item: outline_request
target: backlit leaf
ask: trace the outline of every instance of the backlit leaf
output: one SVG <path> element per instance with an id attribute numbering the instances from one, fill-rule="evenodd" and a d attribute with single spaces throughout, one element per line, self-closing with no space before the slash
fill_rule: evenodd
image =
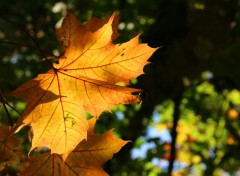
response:
<path id="1" fill-rule="evenodd" d="M 83 141 L 69 154 L 67 159 L 64 162 L 61 156 L 57 154 L 43 153 L 45 154 L 38 155 L 31 157 L 29 162 L 27 162 L 28 166 L 25 170 L 20 173 L 20 176 L 29 176 L 27 175 L 36 176 L 43 176 L 41 175 L 48 176 L 56 175 L 67 176 L 74 176 L 78 175 L 85 176 L 87 175 L 92 176 L 101 176 L 108 175 L 102 168 L 103 164 L 108 160 L 112 158 L 113 154 L 117 153 L 127 142 L 117 138 L 113 137 L 112 129 L 106 133 L 99 135 L 94 134 L 93 127 L 95 123 L 95 119 L 90 119 L 90 130 L 88 133 L 88 141 Z"/>
<path id="2" fill-rule="evenodd" d="M 120 104 L 137 103 L 141 100 L 136 96 L 132 95 L 133 92 L 139 92 L 140 90 L 131 88 L 118 86 L 120 82 L 128 85 L 130 80 L 138 76 L 143 73 L 143 67 L 148 63 L 147 61 L 156 49 L 148 47 L 147 44 L 139 44 L 138 40 L 138 36 L 123 44 L 113 44 L 112 39 L 115 39 L 117 35 L 117 26 L 113 14 L 110 18 L 102 20 L 97 18 L 93 18 L 83 26 L 78 21 L 72 14 L 68 13 L 64 20 L 60 29 L 57 29 L 57 37 L 61 42 L 64 53 L 47 73 L 38 75 L 38 77 L 24 84 L 11 94 L 24 99 L 28 102 L 25 112 L 20 121 L 20 125 L 19 129 L 26 125 L 31 125 L 34 133 L 31 150 L 39 146 L 45 146 L 51 149 L 51 153 L 64 154 L 66 156 L 75 148 L 78 143 L 87 137 L 88 124 L 84 114 L 88 112 L 97 118 L 104 110 L 109 110 L 114 106 Z"/>
<path id="3" fill-rule="evenodd" d="M 7 126 L 0 126 L 0 171 L 4 169 L 6 165 L 12 164 L 14 163 L 16 164 L 21 156 L 19 148 L 20 140 L 15 137 L 12 133 L 11 127 Z"/>

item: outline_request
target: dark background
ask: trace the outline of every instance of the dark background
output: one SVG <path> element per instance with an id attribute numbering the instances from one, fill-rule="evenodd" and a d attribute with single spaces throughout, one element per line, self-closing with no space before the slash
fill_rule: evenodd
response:
<path id="1" fill-rule="evenodd" d="M 240 97 L 239 91 L 240 85 L 240 0 L 234 0 L 108 0 L 68 0 L 61 4 L 56 1 L 33 0 L 14 0 L 8 1 L 0 0 L 0 88 L 4 95 L 15 89 L 22 83 L 49 69 L 47 64 L 40 60 L 44 57 L 34 48 L 35 44 L 30 40 L 28 31 L 38 44 L 49 55 L 59 50 L 59 45 L 55 37 L 55 24 L 63 16 L 65 6 L 83 22 L 94 16 L 103 18 L 109 16 L 115 11 L 119 14 L 120 20 L 119 31 L 120 35 L 116 42 L 125 42 L 141 32 L 141 42 L 147 43 L 152 47 L 161 47 L 150 59 L 151 63 L 144 68 L 145 74 L 139 77 L 137 81 L 133 81 L 133 86 L 145 91 L 141 94 L 143 101 L 140 107 L 136 105 L 120 106 L 114 109 L 112 114 L 105 112 L 98 122 L 97 131 L 101 133 L 115 127 L 115 133 L 123 139 L 133 141 L 128 144 L 103 167 L 111 175 L 133 176 L 142 175 L 167 175 L 171 173 L 177 175 L 223 175 L 224 173 L 235 174 L 240 171 L 239 157 L 240 137 L 239 123 Z M 147 137 L 147 129 L 157 127 L 159 131 L 163 130 L 171 132 L 173 138 L 165 142 L 160 135 L 154 138 Z M 130 152 L 134 148 L 139 148 L 146 143 L 154 143 L 154 147 L 148 150 L 145 157 L 132 158 Z M 19 111 L 23 111 L 25 104 L 21 101 L 17 101 L 9 97 L 8 99 Z M 1 108 L 0 120 L 3 125 L 8 123 Z M 13 120 L 17 121 L 18 115 L 10 110 Z M 153 112 L 157 113 L 159 118 L 157 122 L 153 120 Z M 169 161 L 169 165 L 161 165 L 162 160 Z M 124 118 L 117 118 L 117 112 L 121 114 Z M 11 20 L 13 24 L 7 22 L 4 18 Z M 154 157 L 157 162 L 152 163 Z M 22 149 L 27 151 L 28 146 Z M 176 151 L 172 147 L 176 145 Z M 175 138 L 178 137 L 175 145 Z"/>

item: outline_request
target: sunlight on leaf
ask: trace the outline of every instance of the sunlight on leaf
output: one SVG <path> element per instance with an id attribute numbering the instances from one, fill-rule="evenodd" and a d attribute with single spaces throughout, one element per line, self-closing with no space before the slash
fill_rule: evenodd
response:
<path id="1" fill-rule="evenodd" d="M 60 155 L 47 153 L 30 157 L 30 159 L 25 165 L 27 166 L 24 171 L 20 172 L 20 176 L 30 175 L 39 176 L 45 175 L 46 176 L 58 175 L 67 176 L 78 175 L 101 176 L 108 175 L 102 168 L 104 163 L 108 160 L 112 158 L 113 154 L 117 153 L 128 141 L 124 141 L 120 139 L 114 138 L 112 130 L 100 135 L 94 134 L 94 127 L 96 119 L 92 118 L 94 119 L 89 120 L 90 126 L 88 133 L 88 141 L 83 141 L 70 153 L 64 162 Z"/>
<path id="2" fill-rule="evenodd" d="M 81 141 L 87 137 L 88 124 L 85 115 L 86 111 L 97 118 L 104 110 L 111 110 L 112 107 L 119 104 L 140 103 L 140 98 L 131 94 L 137 92 L 141 90 L 115 85 L 121 81 L 128 85 L 130 80 L 142 74 L 144 65 L 146 65 L 148 59 L 156 49 L 148 47 L 147 44 L 139 44 L 139 35 L 128 42 L 121 44 L 113 44 L 112 40 L 118 36 L 117 29 L 117 21 L 114 14 L 109 18 L 102 20 L 97 18 L 93 18 L 82 26 L 75 17 L 69 12 L 63 21 L 61 28 L 56 31 L 58 40 L 62 43 L 62 49 L 64 53 L 53 66 L 47 73 L 38 75 L 38 77 L 24 84 L 14 91 L 11 95 L 27 100 L 26 110 L 19 123 L 19 129 L 26 125 L 31 125 L 34 133 L 31 151 L 36 147 L 44 146 L 51 149 L 51 153 L 63 154 L 66 157 L 76 146 Z"/>

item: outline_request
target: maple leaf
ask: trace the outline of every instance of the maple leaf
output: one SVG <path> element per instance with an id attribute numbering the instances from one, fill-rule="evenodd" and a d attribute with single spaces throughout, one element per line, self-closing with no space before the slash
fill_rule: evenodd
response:
<path id="1" fill-rule="evenodd" d="M 5 167 L 7 165 L 15 163 L 16 164 L 19 160 L 21 155 L 20 152 L 19 148 L 20 140 L 15 137 L 12 133 L 11 127 L 7 126 L 0 126 L 0 171 L 2 171 Z"/>
<path id="2" fill-rule="evenodd" d="M 75 17 L 69 12 L 63 21 L 61 28 L 56 31 L 57 37 L 61 42 L 64 53 L 47 73 L 38 75 L 38 77 L 24 84 L 14 91 L 12 95 L 27 100 L 27 105 L 24 114 L 20 121 L 19 129 L 26 125 L 32 125 L 33 133 L 32 147 L 30 151 L 36 147 L 46 146 L 51 149 L 52 153 L 62 154 L 66 157 L 76 146 L 81 141 L 87 137 L 88 124 L 85 115 L 86 111 L 97 118 L 104 110 L 109 110 L 114 106 L 120 104 L 126 104 L 140 101 L 137 96 L 131 94 L 141 90 L 125 87 L 115 85 L 120 82 L 128 84 L 131 79 L 136 77 L 143 73 L 143 68 L 149 58 L 157 48 L 151 48 L 145 44 L 139 44 L 138 40 L 139 35 L 128 42 L 121 44 L 113 44 L 112 40 L 117 37 L 117 24 L 114 20 L 114 15 L 107 19 L 92 18 L 87 24 L 81 25 Z"/>
<path id="3" fill-rule="evenodd" d="M 55 175 L 69 176 L 78 175 L 101 176 L 108 175 L 102 168 L 103 164 L 108 160 L 112 158 L 113 154 L 117 153 L 127 142 L 117 138 L 113 137 L 113 133 L 112 130 L 103 134 L 99 135 L 95 134 L 93 130 L 96 119 L 92 118 L 90 121 L 90 128 L 88 132 L 88 141 L 83 141 L 70 153 L 64 162 L 60 155 L 56 154 L 50 154 L 49 152 L 39 155 L 32 156 L 27 163 L 28 166 L 21 172 L 19 176 L 29 176 L 27 175 L 35 176 L 50 175 L 48 176 Z"/>

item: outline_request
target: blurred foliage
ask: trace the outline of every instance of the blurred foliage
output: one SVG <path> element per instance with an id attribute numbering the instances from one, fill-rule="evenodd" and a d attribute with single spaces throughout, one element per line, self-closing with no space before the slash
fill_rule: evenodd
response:
<path id="1" fill-rule="evenodd" d="M 114 10 L 119 14 L 120 20 L 119 28 L 120 36 L 116 42 L 126 41 L 141 32 L 141 40 L 153 47 L 162 47 L 149 59 L 152 63 L 145 67 L 145 75 L 140 76 L 137 81 L 133 81 L 133 86 L 145 90 L 141 95 L 143 99 L 142 105 L 122 106 L 114 108 L 112 113 L 104 112 L 97 123 L 97 132 L 102 132 L 115 127 L 115 134 L 124 139 L 133 141 L 125 147 L 110 161 L 105 166 L 105 170 L 112 176 L 134 176 L 141 175 L 145 176 L 168 175 L 167 170 L 171 147 L 171 139 L 170 134 L 173 124 L 175 100 L 177 97 L 181 99 L 179 107 L 179 118 L 177 130 L 177 152 L 172 175 L 213 175 L 220 176 L 226 174 L 237 175 L 240 171 L 240 155 L 239 151 L 240 145 L 239 115 L 240 109 L 240 68 L 240 0 L 234 0 L 129 0 L 66 0 L 65 2 L 37 0 L 33 1 L 27 0 L 1 0 L 0 16 L 12 21 L 13 25 L 0 17 L 0 88 L 2 93 L 6 94 L 15 89 L 22 83 L 47 70 L 48 66 L 42 59 L 46 56 L 59 55 L 59 45 L 55 37 L 54 27 L 68 9 L 84 22 L 92 16 L 105 17 L 111 15 Z M 22 140 L 22 150 L 27 154 L 29 146 L 27 128 L 18 133 Z M 18 100 L 14 100 L 10 97 L 6 97 L 9 103 L 20 112 L 24 111 L 25 102 Z M 9 124 L 4 110 L 0 105 L 0 124 Z M 13 109 L 8 108 L 12 118 L 15 122 L 19 116 Z M 2 173 L 13 173 L 20 168 L 12 166 Z M 46 54 L 38 53 L 37 45 Z M 132 155 L 134 150 L 139 152 L 137 156 Z M 34 38 L 37 44 L 29 38 L 29 34 Z"/>

